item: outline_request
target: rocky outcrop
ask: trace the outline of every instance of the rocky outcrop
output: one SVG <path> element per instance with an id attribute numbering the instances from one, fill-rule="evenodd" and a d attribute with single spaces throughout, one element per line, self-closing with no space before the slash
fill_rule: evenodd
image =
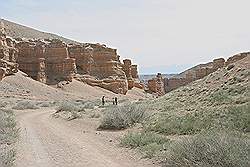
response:
<path id="1" fill-rule="evenodd" d="M 7 37 L 5 32 L 5 28 L 2 22 L 0 22 L 0 82 L 6 75 L 10 75 L 17 72 L 18 70 L 18 64 L 14 61 L 16 61 L 16 53 L 17 51 L 15 47 L 14 46 L 14 41 L 12 41 L 12 39 Z"/>
<path id="2" fill-rule="evenodd" d="M 132 76 L 132 61 L 130 59 L 126 59 L 122 61 L 124 62 L 123 63 L 122 68 L 126 75 L 128 82 L 128 89 L 132 89 L 134 86 L 134 80 Z"/>
<path id="3" fill-rule="evenodd" d="M 248 56 L 250 56 L 250 52 L 243 52 L 245 53 L 240 53 L 233 56 L 227 59 L 226 63 L 224 64 L 228 65 L 236 62 Z"/>
<path id="4" fill-rule="evenodd" d="M 67 45 L 63 42 L 62 41 L 57 39 L 53 39 L 50 43 L 46 45 L 44 55 L 45 58 L 46 74 L 49 80 L 49 81 L 53 82 L 54 81 L 58 81 L 63 80 L 72 81 L 74 75 L 77 71 L 76 70 L 76 66 L 75 59 L 69 57 Z"/>
<path id="5" fill-rule="evenodd" d="M 80 81 L 88 84 L 89 85 L 93 86 L 97 86 L 111 91 L 118 94 L 126 94 L 128 90 L 128 85 L 127 80 L 116 78 L 112 78 L 98 79 L 92 76 L 86 75 L 81 75 L 75 78 Z"/>
<path id="6" fill-rule="evenodd" d="M 76 65 L 78 72 L 82 76 L 75 78 L 92 86 L 98 86 L 109 90 L 115 93 L 126 94 L 128 90 L 128 81 L 125 73 L 122 68 L 122 64 L 119 59 L 119 56 L 116 49 L 109 48 L 104 45 L 96 44 L 84 44 L 80 45 L 69 45 L 69 56 L 76 59 Z"/>
<path id="7" fill-rule="evenodd" d="M 109 48 L 104 45 L 98 44 L 81 43 L 67 44 L 60 40 L 56 39 L 42 39 L 44 40 L 26 39 L 20 37 L 13 40 L 10 38 L 6 38 L 6 35 L 1 33 L 0 46 L 5 46 L 0 48 L 0 65 L 1 69 L 0 72 L 1 78 L 14 70 L 8 67 L 17 67 L 9 64 L 16 62 L 19 64 L 19 68 L 35 80 L 48 84 L 56 84 L 61 82 L 59 81 L 70 81 L 74 78 L 93 86 L 98 86 L 120 94 L 126 94 L 129 89 L 136 87 L 144 89 L 144 85 L 139 82 L 138 75 L 137 65 L 132 65 L 131 60 L 125 59 L 122 64 L 116 49 Z"/>
<path id="8" fill-rule="evenodd" d="M 147 84 L 149 92 L 158 95 L 156 96 L 161 96 L 165 94 L 164 84 L 164 80 L 161 74 L 162 73 L 158 73 L 156 77 L 157 78 L 155 78 L 148 80 L 148 86 Z"/>
<path id="9" fill-rule="evenodd" d="M 31 77 L 34 79 L 44 83 L 46 83 L 46 77 L 47 79 L 45 72 L 45 60 L 44 55 L 45 47 L 45 43 L 38 43 L 26 41 L 22 41 L 17 44 L 18 51 L 19 50 L 18 54 L 18 58 L 17 61 L 19 65 L 19 69 L 26 73 Z"/>
<path id="10" fill-rule="evenodd" d="M 188 84 L 193 81 L 200 79 L 201 79 L 214 72 L 221 68 L 222 68 L 240 60 L 248 56 L 250 56 L 250 52 L 244 52 L 246 53 L 241 53 L 233 56 L 229 58 L 228 59 L 226 62 L 224 58 L 222 58 L 214 59 L 213 62 L 210 62 L 205 64 L 201 64 L 190 69 L 185 71 L 182 73 L 171 78 L 164 78 L 164 85 L 165 91 L 166 93 L 171 91 L 175 89 Z M 152 92 L 156 93 L 157 91 L 156 87 L 157 83 L 156 81 L 157 79 L 156 77 L 148 82 L 148 89 Z M 159 85 L 158 88 L 160 87 Z"/>
<path id="11" fill-rule="evenodd" d="M 78 73 L 83 74 L 85 74 L 90 75 L 92 71 L 92 68 L 94 64 L 93 53 L 93 48 L 91 46 L 87 45 L 78 45 L 70 44 L 68 48 L 70 57 L 75 59 L 76 61 L 76 65 Z"/>
<path id="12" fill-rule="evenodd" d="M 75 59 L 69 57 L 67 48 L 66 44 L 59 40 L 54 39 L 50 40 L 45 41 L 43 40 L 31 41 L 33 40 L 27 41 L 20 41 L 17 45 L 18 51 L 19 49 L 18 55 L 18 59 L 17 61 L 20 66 L 19 68 L 30 76 L 34 79 L 44 83 L 49 83 L 47 84 L 58 82 L 64 80 L 71 81 L 73 78 L 73 76 L 76 72 Z"/>

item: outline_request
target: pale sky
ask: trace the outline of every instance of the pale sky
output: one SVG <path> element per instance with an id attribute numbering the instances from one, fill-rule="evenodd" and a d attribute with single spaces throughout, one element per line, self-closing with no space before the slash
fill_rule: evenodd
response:
<path id="1" fill-rule="evenodd" d="M 214 58 L 222 57 L 226 58 L 237 53 L 250 50 L 250 0 L 67 0 L 0 0 L 0 17 L 12 21 L 43 31 L 55 33 L 62 36 L 82 42 L 103 43 L 111 47 L 117 48 L 119 54 L 123 58 L 131 58 L 134 63 L 138 64 L 140 73 L 154 73 L 158 72 L 167 73 L 175 73 L 197 64 L 210 61 Z"/>

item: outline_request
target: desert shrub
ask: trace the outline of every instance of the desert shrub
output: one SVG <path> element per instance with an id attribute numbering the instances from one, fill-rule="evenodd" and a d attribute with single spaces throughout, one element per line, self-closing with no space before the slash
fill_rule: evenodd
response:
<path id="1" fill-rule="evenodd" d="M 73 103 L 67 102 L 61 102 L 57 108 L 57 112 L 64 111 L 79 111 L 80 109 L 81 108 L 77 105 Z"/>
<path id="2" fill-rule="evenodd" d="M 247 103 L 246 105 L 230 107 L 226 113 L 225 115 L 226 119 L 221 123 L 224 123 L 224 127 L 226 127 L 230 129 L 233 129 L 244 132 L 245 133 L 250 132 L 250 103 Z"/>
<path id="3" fill-rule="evenodd" d="M 0 101 L 0 108 L 5 108 L 8 104 L 8 103 L 4 101 Z"/>
<path id="4" fill-rule="evenodd" d="M 95 112 L 91 113 L 90 113 L 89 117 L 92 118 L 100 118 L 101 116 L 99 113 Z"/>
<path id="5" fill-rule="evenodd" d="M 30 101 L 22 101 L 18 102 L 14 107 L 13 105 L 12 109 L 20 110 L 31 109 L 39 109 L 38 105 L 34 102 Z"/>
<path id="6" fill-rule="evenodd" d="M 166 145 L 169 145 L 169 139 L 167 139 L 157 134 L 150 132 L 143 132 L 139 133 L 131 132 L 127 134 L 121 139 L 121 146 L 131 148 L 139 148 L 139 150 L 146 156 L 144 157 L 151 158 L 155 156 L 155 155 L 165 149 Z"/>
<path id="7" fill-rule="evenodd" d="M 134 125 L 134 124 L 143 122 L 146 119 L 147 115 L 145 111 L 145 106 L 142 105 L 128 104 L 125 106 L 120 106 L 109 108 L 105 111 L 104 115 L 101 121 L 101 123 L 98 129 L 117 129 L 115 130 L 123 129 L 127 128 Z"/>
<path id="8" fill-rule="evenodd" d="M 44 101 L 42 102 L 38 102 L 37 105 L 39 105 L 41 107 L 52 107 L 56 105 L 56 102 L 50 101 Z"/>
<path id="9" fill-rule="evenodd" d="M 145 128 L 150 131 L 154 131 L 168 135 L 172 135 L 176 134 L 181 135 L 188 135 L 197 134 L 203 130 L 214 129 L 222 129 L 235 130 L 240 131 L 245 133 L 250 131 L 250 104 L 248 103 L 245 105 L 230 107 L 222 111 L 218 110 L 219 111 L 205 111 L 194 113 L 190 113 L 183 115 L 174 114 L 162 113 L 153 118 L 148 124 L 145 124 Z"/>
<path id="10" fill-rule="evenodd" d="M 209 98 L 210 102 L 212 102 L 214 104 L 219 104 L 217 105 L 222 104 L 227 104 L 231 102 L 232 102 L 232 100 L 229 94 L 230 93 L 225 92 L 227 91 L 220 90 L 218 91 L 217 91 L 211 94 Z"/>
<path id="11" fill-rule="evenodd" d="M 177 167 L 201 167 L 199 166 L 206 167 L 246 167 L 250 166 L 250 155 L 249 149 L 250 151 L 250 145 L 249 138 L 242 136 L 238 134 L 215 132 L 210 132 L 206 133 L 203 133 L 196 136 L 190 137 L 186 137 L 180 140 L 178 140 L 172 143 L 169 148 L 165 155 L 165 161 L 164 166 Z"/>
<path id="12" fill-rule="evenodd" d="M 0 109 L 0 166 L 7 167 L 12 166 L 15 158 L 15 153 L 14 144 L 16 141 L 18 137 L 18 133 L 19 131 L 16 125 L 15 118 L 12 110 Z"/>
<path id="13" fill-rule="evenodd" d="M 52 115 L 56 117 L 59 116 L 63 116 L 61 117 L 65 118 L 70 121 L 70 120 L 74 120 L 74 119 L 82 117 L 81 111 L 82 112 L 84 112 L 85 111 L 83 107 L 83 106 L 78 105 L 74 103 L 69 103 L 71 102 L 63 101 L 65 102 L 61 102 L 58 106 L 55 113 Z"/>

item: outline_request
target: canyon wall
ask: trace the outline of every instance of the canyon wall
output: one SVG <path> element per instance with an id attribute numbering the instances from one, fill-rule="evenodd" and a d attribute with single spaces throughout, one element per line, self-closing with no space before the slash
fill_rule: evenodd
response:
<path id="1" fill-rule="evenodd" d="M 222 68 L 242 59 L 246 57 L 246 56 L 250 56 L 250 52 L 244 52 L 246 53 L 241 53 L 228 58 L 226 62 L 224 58 L 221 58 L 215 59 L 211 62 L 204 64 L 199 65 L 185 71 L 174 77 L 170 78 L 164 78 L 163 81 L 164 92 L 166 93 L 178 88 L 178 87 L 186 85 L 191 82 L 205 77 L 206 76 L 214 72 L 220 68 Z M 148 81 L 148 85 L 147 86 L 150 92 L 157 93 L 155 94 L 160 95 L 165 94 L 161 91 L 160 87 L 163 85 L 156 81 L 159 80 L 159 73 L 156 77 L 151 80 Z"/>
<path id="2" fill-rule="evenodd" d="M 62 80 L 72 81 L 73 77 L 76 72 L 75 59 L 69 57 L 67 48 L 66 44 L 59 40 L 54 39 L 52 40 L 33 40 L 19 41 L 16 46 L 19 49 L 17 62 L 19 65 L 19 69 L 23 71 L 27 74 L 34 79 L 44 83 L 51 84 L 58 82 Z"/>
<path id="3" fill-rule="evenodd" d="M 120 57 L 117 53 L 116 49 L 109 48 L 104 45 L 98 44 L 85 44 L 79 45 L 69 44 L 69 56 L 76 59 L 76 64 L 79 75 L 75 78 L 81 81 L 93 86 L 98 86 L 112 91 L 116 93 L 126 94 L 128 90 L 136 86 L 142 89 L 145 88 L 139 84 L 138 75 L 137 66 L 133 67 L 132 62 L 128 59 L 123 60 L 121 64 Z M 134 76 L 137 76 L 137 78 L 133 78 L 132 71 Z M 138 84 L 133 84 L 137 82 Z"/>

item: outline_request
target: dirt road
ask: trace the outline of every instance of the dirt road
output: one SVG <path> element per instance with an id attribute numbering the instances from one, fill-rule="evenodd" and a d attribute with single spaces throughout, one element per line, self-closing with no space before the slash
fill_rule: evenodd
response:
<path id="1" fill-rule="evenodd" d="M 140 159 L 111 143 L 111 141 L 106 140 L 100 135 L 98 136 L 94 128 L 86 124 L 78 122 L 72 124 L 62 120 L 51 117 L 52 110 L 32 110 L 17 113 L 17 118 L 21 131 L 20 140 L 18 144 L 16 167 L 58 167 L 56 166 L 65 167 L 134 167 L 145 167 L 154 166 L 152 162 Z"/>

